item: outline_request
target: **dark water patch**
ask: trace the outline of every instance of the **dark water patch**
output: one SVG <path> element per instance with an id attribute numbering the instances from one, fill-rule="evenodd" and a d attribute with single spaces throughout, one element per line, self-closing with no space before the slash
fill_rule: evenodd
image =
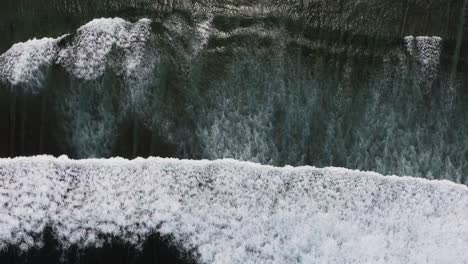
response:
<path id="1" fill-rule="evenodd" d="M 289 1 L 238 1 L 197 0 L 193 1 L 179 0 L 160 1 L 140 0 L 133 1 L 119 0 L 108 0 L 102 1 L 80 0 L 63 1 L 55 0 L 20 0 L 6 0 L 2 2 L 0 13 L 0 28 L 3 38 L 0 42 L 0 52 L 4 52 L 14 43 L 35 37 L 60 35 L 70 32 L 93 18 L 118 16 L 130 20 L 136 20 L 143 17 L 156 19 L 166 16 L 177 10 L 189 13 L 201 11 L 220 15 L 215 17 L 214 24 L 222 30 L 228 31 L 238 27 L 246 27 L 259 22 L 268 27 L 274 27 L 285 18 L 292 21 L 299 20 L 305 26 L 310 26 L 322 32 L 338 30 L 354 35 L 364 35 L 379 38 L 386 37 L 397 39 L 407 35 L 438 35 L 445 39 L 456 40 L 460 14 L 463 4 L 463 0 L 446 1 L 432 1 L 428 3 L 413 0 L 403 1 L 394 1 L 388 0 L 377 2 L 370 0 L 357 2 L 349 0 L 332 1 L 328 2 L 320 1 L 312 1 L 306 2 L 297 0 Z M 288 28 L 292 31 L 301 31 L 302 27 L 294 26 Z"/>
<path id="2" fill-rule="evenodd" d="M 178 249 L 170 236 L 162 236 L 157 233 L 153 233 L 146 238 L 140 249 L 135 246 L 118 238 L 101 236 L 107 241 L 99 246 L 91 246 L 81 249 L 76 246 L 72 246 L 66 249 L 62 248 L 56 235 L 51 227 L 46 227 L 42 235 L 43 246 L 31 248 L 25 251 L 21 250 L 19 246 L 10 244 L 7 248 L 0 251 L 0 262 L 3 264 L 41 264 L 45 263 L 52 264 L 56 263 L 75 264 L 102 264 L 109 263 L 132 264 L 158 263 L 165 264 L 196 264 L 195 258 L 191 255 Z"/>

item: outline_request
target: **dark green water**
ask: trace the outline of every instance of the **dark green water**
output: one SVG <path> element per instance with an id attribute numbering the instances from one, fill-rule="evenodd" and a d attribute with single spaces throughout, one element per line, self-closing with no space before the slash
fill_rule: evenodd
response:
<path id="1" fill-rule="evenodd" d="M 467 28 L 465 20 L 466 1 L 202 1 L 102 1 L 72 0 L 8 1 L 2 4 L 0 16 L 0 51 L 4 53 L 0 66 L 19 65 L 7 51 L 13 44 L 33 38 L 69 36 L 51 43 L 53 51 L 49 61 L 35 68 L 30 65 L 4 70 L 0 93 L 0 118 L 3 128 L 0 132 L 0 153 L 2 157 L 48 153 L 56 155 L 65 154 L 76 158 L 120 156 L 131 157 L 152 155 L 199 159 L 233 158 L 277 165 L 341 166 L 390 174 L 449 179 L 468 184 L 468 147 Z M 78 28 L 99 17 L 121 17 L 127 21 L 103 20 Z M 42 56 L 43 46 L 31 53 Z M 136 22 L 142 18 L 150 18 L 151 22 Z M 22 49 L 37 45 L 29 41 Z M 118 30 L 105 31 L 116 24 Z M 415 36 L 440 36 L 419 39 Z"/>

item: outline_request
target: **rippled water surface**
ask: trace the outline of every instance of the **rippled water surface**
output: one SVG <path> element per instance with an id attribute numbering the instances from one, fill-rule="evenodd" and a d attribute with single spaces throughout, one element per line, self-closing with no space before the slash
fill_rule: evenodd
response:
<path id="1" fill-rule="evenodd" d="M 0 154 L 4 157 L 47 153 L 58 155 L 63 153 L 76 158 L 122 156 L 164 156 L 201 159 L 233 158 L 277 165 L 337 166 L 376 171 L 380 173 L 450 179 L 462 183 L 468 183 L 468 112 L 466 24 L 464 18 L 467 1 L 372 1 L 177 1 L 99 1 L 9 0 L 1 7 L 0 32 L 4 37 L 0 42 L 0 120 L 4 128 L 0 132 Z"/>

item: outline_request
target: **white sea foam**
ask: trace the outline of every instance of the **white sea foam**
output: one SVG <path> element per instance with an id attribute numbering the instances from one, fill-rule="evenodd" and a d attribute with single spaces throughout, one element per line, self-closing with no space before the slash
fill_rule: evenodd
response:
<path id="1" fill-rule="evenodd" d="M 52 225 L 64 246 L 75 243 L 81 246 L 101 244 L 98 234 L 111 234 L 136 244 L 153 230 L 172 235 L 182 249 L 198 251 L 200 263 L 468 263 L 468 187 L 445 181 L 431 181 L 407 177 L 382 176 L 376 173 L 356 171 L 338 168 L 290 167 L 279 168 L 232 160 L 196 161 L 154 158 L 129 160 L 119 158 L 109 159 L 72 160 L 65 158 L 42 157 L 0 159 L 0 247 L 15 243 L 25 249 L 41 244 L 34 235 L 40 233 L 46 224 Z"/>
<path id="2" fill-rule="evenodd" d="M 440 62 L 440 58 L 442 45 L 442 38 L 435 36 L 432 37 L 422 36 L 415 37 L 411 36 L 406 36 L 404 40 L 408 53 L 413 57 L 414 57 L 420 66 L 420 71 L 421 73 L 420 80 L 431 83 L 437 76 Z"/>
<path id="3" fill-rule="evenodd" d="M 142 19 L 133 24 L 120 18 L 102 18 L 100 19 L 95 19 L 78 29 L 72 45 L 60 51 L 58 61 L 61 64 L 75 77 L 86 80 L 92 80 L 102 76 L 108 67 L 117 67 L 117 71 L 124 71 L 127 75 L 135 73 L 135 69 L 144 62 L 142 60 L 146 42 L 149 38 L 151 32 L 150 19 Z M 115 60 L 111 57 L 113 55 L 118 58 L 124 58 L 121 61 Z M 115 52 L 115 54 L 110 53 Z"/>
<path id="4" fill-rule="evenodd" d="M 208 43 L 208 41 L 213 30 L 212 29 L 212 25 L 213 17 L 211 16 L 204 20 L 203 20 L 196 24 L 195 28 L 194 37 L 195 41 L 192 45 L 192 47 L 194 54 L 198 54 L 199 52 L 205 48 Z"/>
<path id="5" fill-rule="evenodd" d="M 14 44 L 10 49 L 0 56 L 0 79 L 14 85 L 28 84 L 31 89 L 37 89 L 43 80 L 44 76 L 44 70 L 53 63 L 57 55 L 58 49 L 57 43 L 61 39 L 47 38 L 40 39 L 33 39 L 25 42 Z"/>
<path id="6" fill-rule="evenodd" d="M 151 35 L 151 19 L 142 19 L 134 23 L 129 22 L 119 18 L 102 18 L 95 19 L 79 28 L 70 45 L 61 50 L 57 45 L 61 38 L 51 38 L 35 39 L 13 45 L 9 50 L 0 56 L 0 79 L 5 80 L 14 85 L 27 83 L 34 87 L 39 85 L 44 77 L 43 71 L 55 62 L 61 65 L 74 77 L 85 80 L 93 80 L 102 76 L 107 69 L 113 69 L 118 73 L 133 82 L 140 81 L 148 76 L 140 76 L 144 73 L 151 72 L 154 57 L 146 57 L 147 53 L 146 45 Z"/>

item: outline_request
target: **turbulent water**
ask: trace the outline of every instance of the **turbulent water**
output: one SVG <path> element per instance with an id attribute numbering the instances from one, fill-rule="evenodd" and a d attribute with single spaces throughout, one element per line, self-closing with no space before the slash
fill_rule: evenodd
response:
<path id="1" fill-rule="evenodd" d="M 171 235 L 179 250 L 188 252 L 197 263 L 418 263 L 468 263 L 468 187 L 446 181 L 431 181 L 406 177 L 383 176 L 375 173 L 355 171 L 337 168 L 291 167 L 280 168 L 232 160 L 206 161 L 194 161 L 156 158 L 127 160 L 121 158 L 113 159 L 71 160 L 65 157 L 36 157 L 0 160 L 0 212 L 0 251 L 11 244 L 25 250 L 44 245 L 45 238 L 41 235 L 47 224 L 55 230 L 60 247 L 100 247 L 112 236 L 139 246 L 151 232 L 159 232 L 164 235 Z M 120 263 L 134 263 L 121 260 L 116 260 Z"/>
<path id="2" fill-rule="evenodd" d="M 468 188 L 468 175 L 468 41 L 467 0 L 99 0 L 1 0 L 0 11 L 0 263 L 378 263 L 468 263 Z M 156 158 L 150 156 L 202 159 L 198 161 Z M 415 176 L 427 179 L 381 175 Z M 427 181 L 442 178 L 450 181 Z"/>
<path id="3" fill-rule="evenodd" d="M 26 32 L 22 41 L 15 35 L 5 33 L 4 47 L 10 41 L 19 41 L 0 55 L 1 119 L 6 128 L 1 133 L 0 151 L 3 156 L 65 153 L 75 158 L 122 156 L 128 157 L 158 155 L 185 158 L 232 158 L 276 165 L 338 166 L 375 171 L 385 174 L 407 175 L 447 179 L 468 184 L 468 96 L 466 85 L 464 12 L 460 12 L 466 1 L 432 2 L 427 5 L 414 1 L 403 3 L 364 1 L 360 4 L 343 1 L 277 2 L 255 1 L 251 2 L 117 1 L 73 1 L 48 5 L 51 17 L 44 18 L 34 1 L 22 1 L 19 5 L 11 3 L 3 19 L 3 32 Z M 30 31 L 38 21 L 46 21 L 40 35 Z M 29 20 L 14 22 L 10 15 L 30 14 Z M 99 15 L 125 18 L 92 18 Z M 27 13 L 36 6 L 39 13 Z"/>

